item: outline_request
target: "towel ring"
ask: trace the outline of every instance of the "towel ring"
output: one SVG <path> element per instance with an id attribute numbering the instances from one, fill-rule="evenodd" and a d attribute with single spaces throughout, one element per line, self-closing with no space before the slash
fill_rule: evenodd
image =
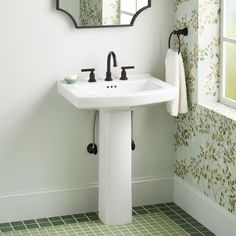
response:
<path id="1" fill-rule="evenodd" d="M 181 46 L 180 35 L 187 36 L 188 34 L 188 29 L 187 27 L 182 29 L 172 31 L 172 32 L 169 37 L 169 41 L 168 45 L 170 50 L 171 46 L 171 41 L 172 35 L 177 35 L 178 39 L 179 47 L 178 53 L 180 54 L 181 50 Z"/>
<path id="2" fill-rule="evenodd" d="M 173 34 L 177 35 L 179 45 L 178 54 L 180 54 L 181 50 L 181 46 L 180 35 L 177 31 L 173 31 L 170 35 L 169 38 L 169 40 L 168 45 L 170 50 L 171 46 L 171 39 L 173 35 Z"/>

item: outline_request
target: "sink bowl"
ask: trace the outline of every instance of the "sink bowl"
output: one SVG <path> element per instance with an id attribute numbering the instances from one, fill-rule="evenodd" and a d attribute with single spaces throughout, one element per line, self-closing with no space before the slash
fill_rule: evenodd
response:
<path id="1" fill-rule="evenodd" d="M 176 88 L 160 80 L 155 78 L 148 74 L 130 76 L 128 81 L 115 80 L 111 82 L 107 82 L 103 80 L 99 80 L 95 83 L 89 83 L 85 80 L 81 80 L 74 84 L 67 85 L 64 81 L 58 81 L 58 92 L 76 107 L 80 109 L 99 109 L 99 146 L 98 150 L 99 154 L 99 217 L 102 222 L 108 225 L 112 225 L 127 224 L 132 222 L 132 159 L 131 142 L 132 138 L 131 131 L 131 107 L 140 106 L 153 104 L 170 101 L 177 99 L 178 93 Z"/>
<path id="2" fill-rule="evenodd" d="M 82 109 L 89 109 L 112 108 L 132 107 L 158 103 L 165 102 L 177 99 L 177 89 L 167 83 L 155 78 L 148 74 L 144 74 L 140 75 L 136 75 L 130 76 L 128 81 L 115 80 L 111 82 L 107 82 L 103 80 L 99 80 L 95 83 L 89 83 L 86 81 L 79 81 L 72 85 L 67 84 L 63 81 L 58 81 L 58 89 L 59 93 L 63 96 L 76 107 Z"/>

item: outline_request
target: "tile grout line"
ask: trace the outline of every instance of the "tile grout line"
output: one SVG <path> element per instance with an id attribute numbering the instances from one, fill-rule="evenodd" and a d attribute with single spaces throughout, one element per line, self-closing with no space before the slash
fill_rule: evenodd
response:
<path id="1" fill-rule="evenodd" d="M 135 207 L 132 210 L 133 214 L 133 223 L 128 225 L 118 226 L 108 226 L 101 224 L 97 220 L 97 212 L 92 212 L 80 214 L 69 215 L 46 218 L 28 220 L 28 222 L 23 220 L 18 222 L 1 223 L 4 224 L 9 224 L 9 226 L 4 227 L 12 230 L 5 232 L 8 236 L 12 235 L 23 236 L 44 236 L 48 235 L 49 236 L 53 233 L 53 235 L 58 235 L 69 236 L 73 234 L 76 235 L 92 236 L 99 232 L 99 235 L 113 235 L 126 236 L 127 234 L 131 236 L 142 236 L 143 234 L 151 236 L 153 235 L 158 236 L 166 235 L 190 236 L 191 232 L 181 227 L 181 223 L 189 225 L 189 230 L 194 230 L 200 234 L 205 236 L 204 232 L 198 229 L 197 221 L 199 224 L 199 229 L 201 226 L 207 229 L 206 234 L 210 231 L 194 218 L 189 216 L 189 220 L 192 219 L 196 220 L 188 223 L 188 215 L 190 215 L 174 203 L 167 204 L 159 204 L 154 205 Z M 4 236 L 3 228 L 0 227 L 0 236 Z M 17 225 L 20 229 L 20 226 L 25 228 L 24 230 L 17 229 Z M 177 211 L 178 208 L 182 210 L 183 214 Z M 177 221 L 172 218 L 176 215 Z M 42 226 L 39 224 L 47 224 L 49 225 Z M 38 220 L 42 220 L 45 219 L 45 222 Z M 186 214 L 186 218 L 184 217 L 184 213 Z M 191 224 L 196 222 L 196 225 Z M 180 222 L 178 225 L 178 218 Z M 81 223 L 79 219 L 82 219 Z M 35 228 L 29 226 L 35 226 Z M 75 216 L 78 215 L 78 218 Z M 165 213 L 169 212 L 169 214 Z"/>
<path id="2" fill-rule="evenodd" d="M 181 225 L 180 225 L 174 221 L 170 218 L 169 217 L 169 216 L 164 213 L 166 212 L 163 212 L 160 210 L 162 214 L 164 214 L 167 218 L 168 216 L 168 220 L 169 218 L 174 224 L 180 228 L 185 232 L 190 235 L 190 233 L 186 231 L 184 231 L 186 230 L 182 228 Z M 158 207 L 157 209 L 159 209 Z M 174 211 L 174 213 L 175 213 L 175 212 Z"/>
<path id="3" fill-rule="evenodd" d="M 199 231 L 199 229 L 186 220 L 183 216 L 182 218 L 182 215 L 179 214 L 179 213 L 172 209 L 166 204 L 165 204 L 169 209 L 175 213 L 177 214 L 175 215 L 179 215 L 177 216 L 181 217 L 181 219 L 185 221 L 186 223 L 191 225 L 192 227 L 193 228 L 198 231 L 198 233 L 202 234 L 204 236 L 206 235 L 202 233 L 204 232 Z M 187 211 L 186 213 L 188 214 Z"/>
<path id="4" fill-rule="evenodd" d="M 90 230 L 94 233 L 95 233 L 96 236 L 96 232 L 91 228 L 87 222 L 86 223 L 86 224 Z"/>
<path id="5" fill-rule="evenodd" d="M 157 216 L 161 222 L 162 220 L 164 224 L 166 222 L 164 221 L 159 217 L 161 216 Z M 165 232 L 166 230 L 161 224 L 160 226 Z M 154 208 L 152 209 L 155 209 L 155 206 L 153 204 Z M 163 214 L 162 211 L 161 214 Z M 168 234 L 170 233 L 168 232 L 167 232 Z"/>
<path id="6" fill-rule="evenodd" d="M 148 222 L 149 227 L 150 225 L 156 232 L 156 230 L 153 226 L 149 224 L 149 222 L 144 219 L 143 219 L 147 224 Z M 144 218 L 142 215 L 141 218 Z M 163 227 L 164 230 L 165 231 L 167 230 L 164 229 Z M 162 229 L 162 226 L 160 226 L 161 227 Z M 168 231 L 167 232 L 168 234 Z"/>
<path id="7" fill-rule="evenodd" d="M 161 220 L 166 226 L 166 223 L 159 215 L 158 217 L 160 218 L 160 222 Z M 166 228 L 162 226 L 161 226 L 165 231 L 166 229 Z M 164 215 L 166 214 L 163 214 L 163 212 L 160 213 Z M 178 227 L 179 227 L 179 226 L 178 225 Z M 169 232 L 168 233 L 169 235 Z"/>

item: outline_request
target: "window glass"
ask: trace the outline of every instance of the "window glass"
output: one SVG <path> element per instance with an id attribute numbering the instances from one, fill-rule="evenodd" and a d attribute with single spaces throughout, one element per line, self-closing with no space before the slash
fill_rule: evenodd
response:
<path id="1" fill-rule="evenodd" d="M 224 36 L 232 38 L 236 38 L 236 0 L 225 0 L 224 14 L 225 18 L 224 17 L 225 22 L 225 25 Z"/>
<path id="2" fill-rule="evenodd" d="M 144 7 L 148 5 L 148 0 L 137 0 L 137 10 L 139 10 Z"/>
<path id="3" fill-rule="evenodd" d="M 135 14 L 136 12 L 136 0 L 127 0 L 129 1 L 125 0 L 121 0 L 121 11 L 122 11 Z"/>
<path id="4" fill-rule="evenodd" d="M 122 24 L 127 24 L 127 22 L 131 22 L 131 21 L 133 17 L 133 16 L 125 14 L 121 14 L 121 19 L 120 17 L 121 23 Z"/>
<path id="5" fill-rule="evenodd" d="M 221 102 L 232 107 L 236 108 L 236 0 L 222 0 L 222 17 L 221 42 L 222 46 L 221 61 L 222 68 L 221 75 L 222 75 L 221 82 L 222 86 L 221 87 Z"/>
<path id="6" fill-rule="evenodd" d="M 224 61 L 225 67 L 225 96 L 231 99 L 236 100 L 236 44 L 229 43 L 225 43 L 224 49 L 225 51 L 225 58 L 224 56 L 225 63 Z"/>

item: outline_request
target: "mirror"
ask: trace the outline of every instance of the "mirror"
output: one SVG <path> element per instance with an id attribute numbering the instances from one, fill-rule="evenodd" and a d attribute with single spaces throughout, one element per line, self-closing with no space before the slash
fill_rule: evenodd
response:
<path id="1" fill-rule="evenodd" d="M 83 28 L 106 27 L 132 26 L 135 20 L 140 13 L 147 8 L 151 7 L 151 0 L 57 0 L 57 9 L 67 14 L 72 20 L 76 28 Z"/>

